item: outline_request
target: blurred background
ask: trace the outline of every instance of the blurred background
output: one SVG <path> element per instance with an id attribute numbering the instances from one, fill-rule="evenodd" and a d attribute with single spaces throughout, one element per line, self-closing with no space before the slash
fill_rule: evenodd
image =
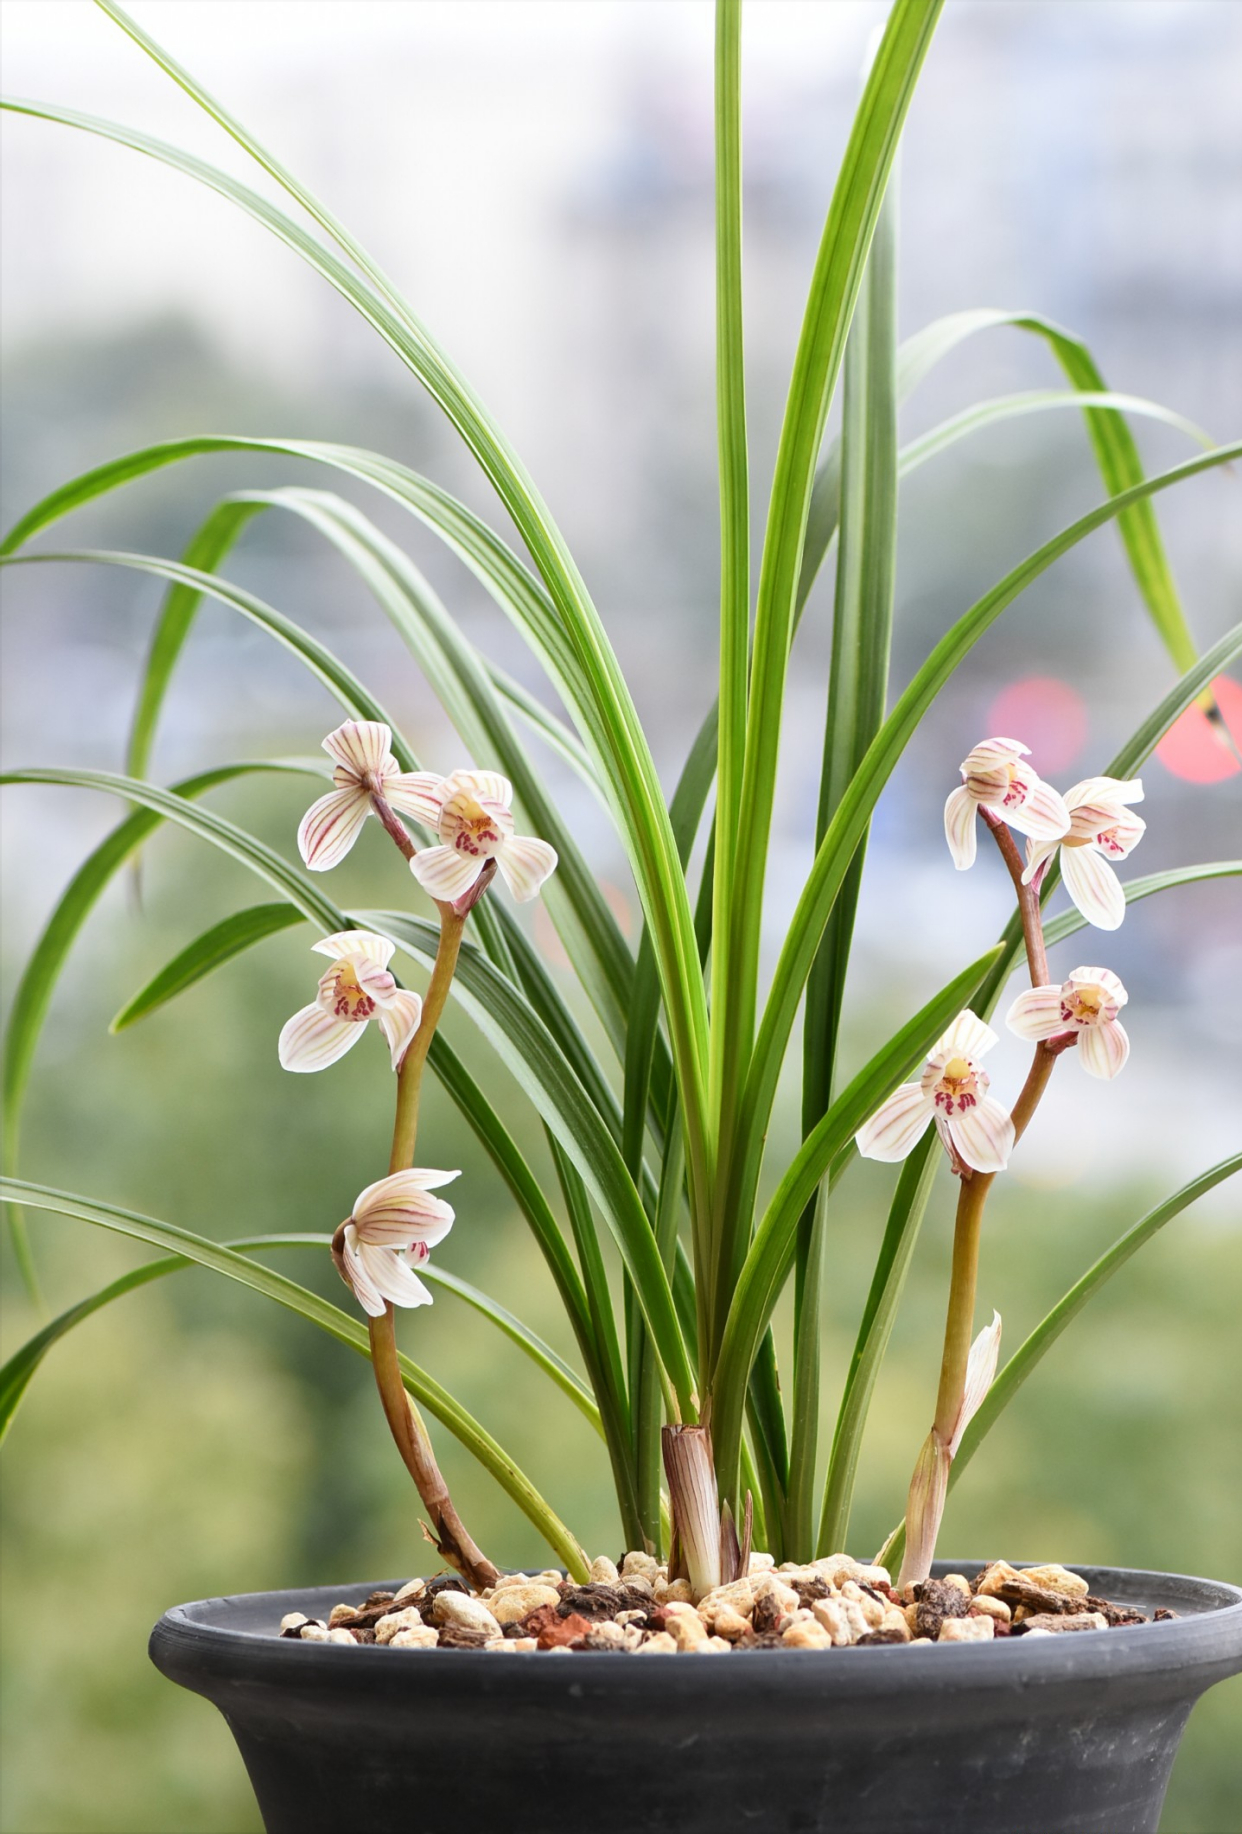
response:
<path id="1" fill-rule="evenodd" d="M 351 225 L 441 338 L 532 469 L 594 590 L 670 788 L 714 688 L 717 569 L 712 275 L 711 10 L 702 0 L 234 1 L 139 0 L 135 15 Z M 147 1665 L 146 1630 L 169 1603 L 204 1595 L 413 1572 L 423 1560 L 412 1493 L 382 1426 L 364 1362 L 256 1298 L 194 1270 L 127 1296 L 52 1351 L 4 1448 L 4 1834 L 242 1834 L 259 1821 L 224 1723 Z M 901 173 L 901 334 L 972 305 L 1037 309 L 1085 337 L 1112 387 L 1163 401 L 1225 440 L 1239 428 L 1242 169 L 1236 100 L 1242 9 L 1205 0 L 955 1 L 945 13 L 908 121 Z M 122 149 L 30 118 L 3 124 L 4 526 L 65 478 L 138 445 L 195 431 L 318 438 L 378 449 L 423 471 L 503 527 L 503 517 L 440 416 L 392 355 L 312 272 L 212 194 Z M 265 1230 L 332 1229 L 386 1151 L 391 1079 L 378 1043 L 312 1080 L 278 1071 L 275 1032 L 312 991 L 307 930 L 272 939 L 134 1030 L 109 1038 L 109 1018 L 187 940 L 256 896 L 241 869 L 166 832 L 147 851 L 142 908 L 114 885 L 78 943 L 46 1026 L 23 1129 L 22 1172 L 222 1239 Z M 1056 1347 L 953 1496 L 941 1544 L 949 1552 L 1168 1568 L 1240 1578 L 1242 1203 L 1227 1183 L 1157 1237 Z M 953 873 L 939 820 L 960 757 L 985 732 L 1016 730 L 1060 787 L 1099 771 L 1174 679 L 1109 528 L 1045 573 L 979 645 L 921 729 L 880 804 L 860 909 L 847 1068 L 993 937 L 1009 906 L 997 864 Z M 1163 1196 L 1238 1145 L 1242 900 L 1229 880 L 1146 901 L 1105 950 L 1130 991 L 1131 1064 L 1116 1088 L 1065 1067 L 989 1213 L 979 1303 L 1002 1310 L 1010 1350 L 1108 1244 Z M 762 0 L 744 24 L 748 365 L 755 506 L 762 513 L 805 288 L 879 5 Z M 915 473 L 902 488 L 894 693 L 951 621 L 1011 566 L 1102 495 L 1079 418 L 1057 411 L 986 431 Z M 5 762 L 118 769 L 159 588 L 125 571 L 48 565 L 5 575 Z M 502 1439 L 592 1550 L 619 1551 L 604 1455 L 575 1411 L 448 1294 L 402 1324 L 403 1344 Z M 174 683 L 153 766 L 162 782 L 237 756 L 308 754 L 340 716 L 324 692 L 257 630 L 208 605 Z M 86 0 L 6 0 L 6 89 L 138 125 L 262 184 L 231 144 Z M 381 692 L 427 766 L 449 770 L 460 754 L 434 699 L 365 591 L 308 529 L 270 514 L 252 524 L 226 571 L 319 635 Z M 850 1547 L 868 1556 L 898 1515 L 938 1367 L 952 1209 L 947 1178 L 934 1197 L 869 1427 Z M 550 1284 L 510 1200 L 437 1089 L 421 1135 L 430 1161 L 467 1168 L 442 1262 L 502 1299 L 570 1355 Z M 4 797 L 6 998 L 74 867 L 124 810 L 91 792 L 18 788 Z M 324 479 L 295 463 L 233 455 L 174 468 L 102 501 L 44 542 L 175 555 L 225 490 Z M 1226 753 L 1189 740 L 1147 767 L 1140 873 L 1238 853 L 1242 778 Z M 773 881 L 774 948 L 810 857 L 831 615 L 830 568 L 810 602 L 791 679 Z M 1242 548 L 1237 477 L 1214 471 L 1157 499 L 1195 641 L 1206 648 L 1237 618 Z M 824 1428 L 828 1432 L 892 1184 L 885 1167 L 856 1166 L 838 1197 L 829 1250 Z M 1242 1823 L 1233 1682 L 1196 1711 L 1161 1824 L 1167 1834 L 1219 1834 Z M 979 398 L 1062 383 L 1043 342 L 1008 329 L 973 339 L 925 381 L 902 418 L 905 440 Z M 409 548 L 468 633 L 535 690 L 535 664 L 463 570 L 389 506 L 333 482 Z M 36 1213 L 30 1223 L 50 1303 L 58 1310 L 146 1256 L 79 1223 Z M 439 1431 L 443 1466 L 472 1530 L 505 1563 L 545 1559 L 529 1526 Z M 291 856 L 308 791 L 295 779 L 216 791 L 210 803 Z M 635 899 L 615 840 L 588 794 L 549 757 L 546 774 L 633 934 Z M 373 824 L 331 888 L 343 903 L 390 904 L 410 889 Z M 536 1160 L 538 1123 L 456 1016 L 451 1032 Z M 4 1244 L 5 1355 L 37 1327 Z M 1191 456 L 1184 433 L 1134 422 L 1151 471 Z M 281 1267 L 339 1298 L 326 1257 L 296 1252 Z M 1024 1053 L 1011 1038 L 994 1053 L 998 1091 L 1015 1093 Z M 773 1130 L 774 1162 L 796 1136 L 792 1101 Z M 1096 945 L 1075 937 L 1054 958 L 1067 971 Z M 535 932 L 565 986 L 554 937 Z"/>

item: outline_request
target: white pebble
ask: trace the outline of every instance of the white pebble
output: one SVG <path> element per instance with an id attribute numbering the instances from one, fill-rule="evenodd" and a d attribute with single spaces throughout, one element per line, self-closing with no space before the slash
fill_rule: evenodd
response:
<path id="1" fill-rule="evenodd" d="M 433 1617 L 439 1624 L 483 1633 L 490 1638 L 499 1638 L 502 1633 L 501 1626 L 492 1612 L 480 1599 L 454 1590 L 443 1590 L 436 1595 L 432 1610 Z"/>

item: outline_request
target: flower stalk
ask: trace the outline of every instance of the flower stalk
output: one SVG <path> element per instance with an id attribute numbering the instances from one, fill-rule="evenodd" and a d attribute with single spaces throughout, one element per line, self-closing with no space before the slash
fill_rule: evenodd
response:
<path id="1" fill-rule="evenodd" d="M 947 1496 L 949 1471 L 962 1433 L 990 1386 L 999 1347 L 1000 1319 L 972 1342 L 984 1210 L 997 1170 L 977 1171 L 953 1154 L 953 1169 L 960 1179 L 945 1332 L 933 1425 L 918 1455 L 907 1498 L 905 1549 L 898 1583 L 903 1586 L 928 1577 Z M 1005 820 L 980 803 L 978 812 L 992 833 L 1013 882 L 1018 902 L 1031 981 L 1034 988 L 1049 982 L 1049 973 L 1037 881 L 1025 881 L 1025 867 Z M 1010 1114 L 1012 1151 L 1034 1115 L 1060 1052 L 1077 1041 L 1072 1033 L 1038 1042 L 1027 1078 Z"/>
<path id="2" fill-rule="evenodd" d="M 396 1349 L 393 1305 L 388 1301 L 383 1317 L 369 1319 L 372 1360 L 377 1386 L 390 1431 L 430 1517 L 429 1536 L 441 1557 L 478 1589 L 493 1584 L 499 1576 L 496 1566 L 484 1555 L 461 1522 L 435 1458 L 424 1423 L 404 1387 Z"/>
<path id="3" fill-rule="evenodd" d="M 400 772 L 390 750 L 392 732 L 381 723 L 347 722 L 324 742 L 335 763 L 335 790 L 309 810 L 298 833 L 306 864 L 319 871 L 337 863 L 351 847 L 369 812 L 374 813 L 419 882 L 425 863 L 393 804 L 438 829 L 443 845 L 430 851 L 440 867 L 431 890 L 441 919 L 437 955 L 424 999 L 398 990 L 387 968 L 393 945 L 366 933 L 344 933 L 316 947 L 336 958 L 315 1005 L 295 1017 L 282 1035 L 282 1061 L 290 1068 L 320 1068 L 353 1044 L 359 1022 L 377 1013 L 391 1044 L 397 1095 L 388 1177 L 365 1191 L 331 1243 L 335 1265 L 368 1314 L 373 1371 L 389 1429 L 431 1520 L 425 1531 L 441 1556 L 477 1588 L 494 1583 L 499 1573 L 462 1524 L 435 1458 L 427 1430 L 402 1381 L 395 1332 L 395 1303 L 410 1306 L 431 1302 L 414 1269 L 454 1220 L 450 1207 L 425 1193 L 455 1174 L 414 1172 L 422 1079 L 430 1046 L 449 996 L 468 914 L 491 883 L 506 844 L 505 876 L 517 896 L 532 896 L 557 860 L 545 843 L 514 838 L 507 781 L 493 774 L 461 772 L 450 780 Z M 387 1010 L 399 1007 L 403 1030 Z"/>

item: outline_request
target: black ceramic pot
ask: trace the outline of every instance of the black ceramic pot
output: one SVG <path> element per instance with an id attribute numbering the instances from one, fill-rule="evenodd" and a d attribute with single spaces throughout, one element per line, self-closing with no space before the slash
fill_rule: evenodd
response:
<path id="1" fill-rule="evenodd" d="M 211 1700 L 225 1716 L 244 1758 L 269 1834 L 816 1834 L 1133 1834 L 1156 1830 L 1174 1755 L 1191 1708 L 1207 1687 L 1242 1670 L 1242 1589 L 1199 1579 L 1118 1569 L 1079 1568 L 1095 1593 L 1149 1612 L 1167 1606 L 1177 1619 L 1094 1633 L 971 1645 L 767 1652 L 716 1658 L 482 1653 L 301 1644 L 273 1634 L 286 1611 L 325 1616 L 336 1601 L 359 1602 L 374 1586 L 344 1586 L 201 1601 L 172 1609 L 153 1630 L 150 1655 L 165 1675 Z M 981 1561 L 937 1562 L 937 1571 L 975 1571 Z"/>

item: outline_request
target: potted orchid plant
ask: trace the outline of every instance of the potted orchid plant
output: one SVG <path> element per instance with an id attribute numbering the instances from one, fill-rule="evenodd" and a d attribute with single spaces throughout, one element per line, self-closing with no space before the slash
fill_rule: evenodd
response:
<path id="1" fill-rule="evenodd" d="M 1000 1367 L 1000 1314 L 976 1332 L 978 1258 L 986 1204 L 1058 1066 L 1112 1082 L 1127 1063 L 1126 989 L 1109 966 L 1052 967 L 1048 954 L 1087 927 L 1110 934 L 1140 899 L 1239 868 L 1229 861 L 1122 881 L 1113 870 L 1141 840 L 1142 763 L 1176 720 L 1197 704 L 1227 745 L 1212 685 L 1242 649 L 1242 629 L 1197 655 L 1161 547 L 1153 497 L 1242 453 L 1227 444 L 1147 478 L 1124 415 L 1167 410 L 1111 394 L 1082 342 L 1033 313 L 958 313 L 897 344 L 893 162 L 941 0 L 895 0 L 870 62 L 820 244 L 785 409 L 754 598 L 741 311 L 740 5 L 718 0 L 716 46 L 717 356 L 721 542 L 719 695 L 667 797 L 622 672 L 571 552 L 523 466 L 427 328 L 348 230 L 113 0 L 98 4 L 313 220 L 317 234 L 221 170 L 127 128 L 39 102 L 8 106 L 141 151 L 223 195 L 290 246 L 363 315 L 445 412 L 494 488 L 526 555 L 432 481 L 377 453 L 301 440 L 197 434 L 128 454 L 76 478 L 29 510 L 2 544 L 7 562 L 119 564 L 163 579 L 168 592 L 138 696 L 125 775 L 51 768 L 12 771 L 6 781 L 105 789 L 134 807 L 65 893 L 17 991 L 6 1061 L 7 1198 L 20 1265 L 37 1278 L 25 1211 L 58 1210 L 155 1246 L 257 1290 L 370 1357 L 386 1426 L 417 1489 L 431 1572 L 393 1583 L 181 1606 L 156 1628 L 154 1659 L 227 1712 L 271 1830 L 407 1827 L 413 1791 L 426 1827 L 580 1827 L 582 1798 L 547 1775 L 556 1751 L 578 1736 L 598 1827 L 1154 1828 L 1181 1725 L 1202 1689 L 1242 1666 L 1242 1592 L 1170 1576 L 935 1561 L 944 1500 L 988 1431 L 1074 1315 L 1147 1238 L 1242 1162 L 1223 1160 L 1133 1226 Z M 50 994 L 73 939 L 103 887 L 165 821 L 245 864 L 279 899 L 217 923 L 144 985 L 117 1020 L 131 1024 L 267 935 L 308 922 L 319 985 L 279 1033 L 279 1062 L 293 1074 L 328 1072 L 376 1024 L 394 1074 L 389 1165 L 361 1165 L 351 1215 L 311 1218 L 348 1292 L 342 1308 L 267 1267 L 256 1244 L 228 1245 L 15 1175 L 15 1125 Z M 983 826 L 1012 884 L 1016 911 L 998 940 L 928 1000 L 846 1080 L 840 1060 L 842 1006 L 868 831 L 878 800 L 912 736 L 977 640 L 1061 554 L 1112 522 L 1178 678 L 1115 758 L 1063 794 L 1039 776 L 1020 737 L 968 734 L 943 767 L 950 865 L 971 868 Z M 1106 494 L 961 613 L 895 699 L 888 683 L 899 474 L 980 424 L 952 421 L 902 454 L 896 432 L 898 402 L 949 349 L 1002 322 L 1044 340 L 1069 382 L 1055 403 L 1082 411 Z M 398 1318 L 431 1302 L 432 1255 L 472 1193 L 418 1127 L 426 1071 L 445 1087 L 503 1177 L 543 1254 L 580 1354 L 576 1369 L 486 1294 L 456 1286 L 586 1413 L 602 1440 L 620 1515 L 617 1547 L 592 1554 L 488 1432 L 398 1345 Z M 163 700 L 199 604 L 226 605 L 280 642 L 336 697 L 346 717 L 323 741 L 331 783 L 297 829 L 298 865 L 202 805 L 205 793 L 243 771 L 321 772 L 305 760 L 224 766 L 164 789 L 147 775 Z M 243 491 L 216 504 L 181 559 L 29 547 L 68 512 L 161 468 L 220 451 L 284 454 L 380 492 L 448 546 L 519 629 L 565 713 L 552 714 L 473 647 L 400 546 L 330 490 Z M 359 572 L 445 705 L 463 748 L 430 771 L 379 700 L 325 645 L 223 572 L 239 529 L 272 508 L 301 517 Z M 916 1239 L 943 1166 L 958 1193 L 944 1348 L 929 1430 L 887 1544 L 866 1560 L 846 1552 L 859 1445 Z M 836 576 L 815 854 L 765 991 L 760 946 L 789 656 L 812 584 L 830 556 Z M 817 1446 L 825 1246 L 857 1155 L 901 1165 L 826 1459 Z M 626 849 L 644 925 L 631 949 L 519 735 L 528 726 L 596 792 Z M 435 1459 L 440 1430 L 475 1454 L 546 1538 L 550 1566 L 516 1575 L 470 1535 Z M 466 1013 L 533 1103 L 550 1145 L 556 1189 L 546 1189 L 440 1024 L 451 1004 Z M 374 818 L 402 857 L 391 909 L 347 910 L 321 888 Z M 44 1328 L 0 1374 L 5 1424 L 50 1346 L 88 1312 L 141 1282 L 141 1269 Z M 785 1165 L 765 1165 L 768 1131 L 802 1014 L 801 1140 Z M 516 909 L 541 899 L 566 948 L 598 1048 L 532 943 Z M 1032 1048 L 1029 1072 L 1012 1102 L 988 1083 L 993 1017 Z M 793 1288 L 793 1359 L 781 1382 L 772 1315 Z M 630 1664 L 631 1654 L 755 1654 L 755 1662 Z M 826 441 L 829 404 L 843 379 L 843 427 Z M 635 1779 L 635 1739 L 663 1755 Z M 1005 1757 L 978 1765 L 980 1738 Z"/>

